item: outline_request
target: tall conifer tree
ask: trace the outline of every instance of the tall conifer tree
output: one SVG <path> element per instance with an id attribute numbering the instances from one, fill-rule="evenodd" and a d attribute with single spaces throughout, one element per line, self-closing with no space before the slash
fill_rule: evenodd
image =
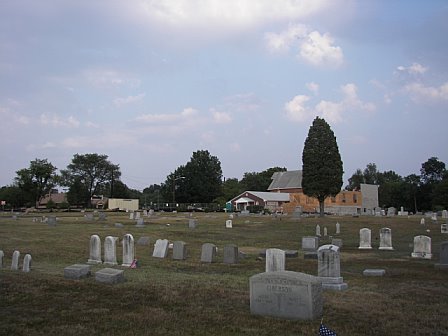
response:
<path id="1" fill-rule="evenodd" d="M 328 197 L 337 195 L 341 190 L 343 182 L 343 165 L 335 136 L 328 123 L 322 118 L 316 117 L 312 125 L 309 130 L 308 135 L 305 141 L 302 157 L 303 168 L 302 183 L 303 192 L 306 196 L 317 198 L 319 202 L 320 216 L 324 216 L 324 200 Z"/>

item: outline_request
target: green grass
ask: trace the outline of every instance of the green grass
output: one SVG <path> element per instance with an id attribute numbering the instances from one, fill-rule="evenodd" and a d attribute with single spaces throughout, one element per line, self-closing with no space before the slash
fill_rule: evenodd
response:
<path id="1" fill-rule="evenodd" d="M 159 214 L 146 221 L 146 228 L 137 228 L 127 215 L 122 213 L 109 213 L 106 221 L 86 222 L 79 213 L 58 213 L 58 223 L 56 227 L 32 221 L 33 213 L 12 221 L 10 213 L 0 216 L 0 248 L 5 254 L 3 267 L 0 271 L 0 335 L 289 335 L 317 335 L 320 321 L 291 321 L 251 315 L 249 309 L 249 277 L 264 271 L 265 263 L 257 257 L 260 250 L 273 247 L 299 250 L 299 258 L 286 259 L 286 269 L 317 275 L 317 261 L 304 259 L 301 250 L 301 236 L 314 235 L 316 224 L 327 226 L 329 234 L 334 234 L 336 221 L 341 224 L 341 274 L 350 288 L 342 292 L 324 292 L 324 323 L 341 335 L 448 335 L 448 271 L 435 269 L 440 243 L 448 238 L 440 233 L 440 225 L 430 224 L 425 227 L 420 226 L 420 218 L 332 217 L 295 220 L 287 218 L 277 219 L 266 216 L 236 217 L 232 229 L 225 229 L 226 214 L 195 214 L 198 224 L 196 229 L 189 229 L 187 214 Z M 136 246 L 136 254 L 142 265 L 139 269 L 125 269 L 126 282 L 118 285 L 105 285 L 95 282 L 94 277 L 78 281 L 63 279 L 63 268 L 69 265 L 86 262 L 89 256 L 89 242 L 91 234 L 99 234 L 103 245 L 106 235 L 122 237 L 130 232 L 137 241 L 140 236 L 150 236 L 150 246 Z M 186 241 L 190 257 L 184 261 L 173 261 L 170 253 L 167 259 L 152 258 L 153 243 L 159 238 Z M 413 237 L 422 234 L 432 237 L 433 260 L 411 260 Z M 222 249 L 227 244 L 236 244 L 248 256 L 236 265 L 222 264 Z M 33 257 L 32 272 L 10 271 L 11 255 L 16 248 L 21 252 L 21 263 L 26 252 Z M 215 243 L 219 249 L 218 262 L 211 264 L 201 264 L 200 259 L 201 245 L 206 242 Z M 379 230 L 383 227 L 391 227 L 394 251 L 379 251 Z M 371 228 L 373 250 L 359 251 L 359 228 Z M 362 271 L 367 268 L 385 268 L 387 274 L 382 278 L 362 277 Z M 122 260 L 122 249 L 119 243 L 117 249 L 118 262 Z M 113 227 L 116 222 L 124 223 L 124 228 Z M 93 272 L 105 266 L 97 265 L 92 268 Z M 330 242 L 323 239 L 321 244 Z"/>

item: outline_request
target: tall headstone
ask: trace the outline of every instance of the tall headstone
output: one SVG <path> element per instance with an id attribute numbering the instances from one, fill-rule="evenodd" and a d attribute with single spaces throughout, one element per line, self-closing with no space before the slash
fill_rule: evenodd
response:
<path id="1" fill-rule="evenodd" d="M 359 249 L 372 249 L 371 244 L 371 230 L 367 228 L 364 228 L 360 229 L 360 240 Z"/>
<path id="2" fill-rule="evenodd" d="M 223 262 L 227 264 L 238 264 L 239 250 L 237 245 L 230 244 L 232 245 L 227 245 L 224 247 L 223 254 L 224 254 L 223 258 Z"/>
<path id="3" fill-rule="evenodd" d="M 32 258 L 30 254 L 26 254 L 24 257 L 23 262 L 23 269 L 22 267 L 23 272 L 30 272 L 31 268 L 31 266 Z"/>
<path id="4" fill-rule="evenodd" d="M 328 234 L 327 227 L 324 227 L 324 237 L 328 236 Z"/>
<path id="5" fill-rule="evenodd" d="M 317 223 L 315 231 L 316 232 L 316 236 L 320 237 L 321 235 L 320 227 Z"/>
<path id="6" fill-rule="evenodd" d="M 132 220 L 134 219 L 134 214 L 135 213 L 131 212 L 129 214 L 129 219 Z"/>
<path id="7" fill-rule="evenodd" d="M 122 266 L 130 267 L 134 260 L 134 239 L 132 235 L 130 234 L 125 234 L 122 241 L 123 249 L 123 259 Z"/>
<path id="8" fill-rule="evenodd" d="M 182 241 L 175 241 L 173 245 L 173 257 L 171 257 L 175 260 L 185 260 L 187 256 L 187 254 L 186 243 Z"/>
<path id="9" fill-rule="evenodd" d="M 286 271 L 285 270 L 285 251 L 280 249 L 272 248 L 266 250 L 266 272 Z"/>
<path id="10" fill-rule="evenodd" d="M 382 250 L 393 250 L 392 244 L 392 240 L 391 229 L 389 228 L 384 228 L 380 229 L 380 244 L 379 249 Z"/>
<path id="11" fill-rule="evenodd" d="M 108 236 L 105 238 L 104 247 L 104 264 L 112 265 L 116 265 L 118 264 L 117 260 L 116 251 L 116 245 L 117 237 Z"/>
<path id="12" fill-rule="evenodd" d="M 412 254 L 411 255 L 413 258 L 430 259 L 432 258 L 431 247 L 431 238 L 427 236 L 421 235 L 414 237 L 414 249 Z"/>
<path id="13" fill-rule="evenodd" d="M 228 219 L 230 220 L 226 220 L 226 228 L 232 228 L 232 223 L 233 225 L 232 220 Z"/>
<path id="14" fill-rule="evenodd" d="M 336 234 L 340 234 L 340 224 L 338 221 L 336 224 Z"/>
<path id="15" fill-rule="evenodd" d="M 250 312 L 254 315 L 270 316 L 280 318 L 295 320 L 311 320 L 321 317 L 323 309 L 323 305 L 322 286 L 320 280 L 311 275 L 302 273 L 287 271 L 282 271 L 278 272 L 271 272 L 256 274 L 250 278 Z"/>
<path id="16" fill-rule="evenodd" d="M 4 253 L 1 249 L 0 252 L 0 269 L 4 268 L 3 267 L 3 263 Z"/>
<path id="17" fill-rule="evenodd" d="M 166 258 L 168 254 L 168 250 L 169 242 L 167 239 L 158 239 L 155 244 L 153 254 L 152 256 L 154 257 L 161 258 Z"/>
<path id="18" fill-rule="evenodd" d="M 19 266 L 19 264 L 20 252 L 17 250 L 16 249 L 13 253 L 11 266 L 11 270 L 18 270 Z"/>
<path id="19" fill-rule="evenodd" d="M 201 262 L 210 263 L 214 262 L 217 254 L 217 249 L 216 245 L 210 243 L 206 243 L 202 245 L 201 256 Z"/>
<path id="20" fill-rule="evenodd" d="M 90 242 L 90 253 L 89 258 L 87 262 L 89 264 L 100 264 L 102 263 L 101 256 L 101 241 L 99 236 L 97 235 L 91 235 Z"/>
<path id="21" fill-rule="evenodd" d="M 442 213 L 442 218 L 444 219 L 448 219 L 448 211 L 447 210 L 443 210 Z"/>
<path id="22" fill-rule="evenodd" d="M 440 259 L 439 263 L 435 264 L 435 267 L 441 269 L 448 269 L 448 241 L 443 241 L 445 242 L 441 242 L 440 247 Z"/>
<path id="23" fill-rule="evenodd" d="M 420 223 L 421 225 L 425 225 L 425 218 L 421 218 Z"/>
<path id="24" fill-rule="evenodd" d="M 340 273 L 340 262 L 339 247 L 334 245 L 329 244 L 319 247 L 318 252 L 318 276 L 322 283 L 323 289 L 338 290 L 344 290 L 348 287 L 346 283 L 344 283 Z"/>
<path id="25" fill-rule="evenodd" d="M 137 220 L 141 218 L 141 213 L 139 212 L 135 212 L 134 217 L 135 220 Z"/>

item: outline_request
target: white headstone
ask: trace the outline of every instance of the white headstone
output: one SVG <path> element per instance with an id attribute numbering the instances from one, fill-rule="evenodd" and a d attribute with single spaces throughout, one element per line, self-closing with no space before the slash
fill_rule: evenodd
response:
<path id="1" fill-rule="evenodd" d="M 448 219 L 448 211 L 447 210 L 443 210 L 442 213 L 442 218 L 444 219 Z"/>
<path id="2" fill-rule="evenodd" d="M 445 233 L 444 234 L 448 233 L 448 224 L 441 224 L 441 233 Z"/>
<path id="3" fill-rule="evenodd" d="M 117 260 L 116 251 L 116 245 L 117 237 L 108 236 L 105 238 L 104 247 L 104 264 L 112 265 L 116 265 L 118 264 Z"/>
<path id="4" fill-rule="evenodd" d="M 158 239 L 155 244 L 155 245 L 152 257 L 162 258 L 166 258 L 168 253 L 168 249 L 169 241 L 166 239 Z"/>
<path id="5" fill-rule="evenodd" d="M 319 238 L 314 236 L 304 236 L 306 237 L 302 237 L 302 250 L 304 251 L 308 251 L 312 252 L 317 251 L 319 243 Z"/>
<path id="6" fill-rule="evenodd" d="M 336 234 L 340 234 L 340 223 L 337 222 L 336 225 Z"/>
<path id="7" fill-rule="evenodd" d="M 432 212 L 431 220 L 433 221 L 437 221 L 437 214 L 435 211 L 433 214 Z"/>
<path id="8" fill-rule="evenodd" d="M 321 235 L 320 227 L 317 223 L 316 228 L 316 236 L 320 237 Z"/>
<path id="9" fill-rule="evenodd" d="M 131 212 L 129 214 L 129 219 L 132 220 L 134 219 L 134 214 L 135 213 Z"/>
<path id="10" fill-rule="evenodd" d="M 24 257 L 23 262 L 23 272 L 30 272 L 31 268 L 31 264 L 32 258 L 30 254 L 26 254 Z"/>
<path id="11" fill-rule="evenodd" d="M 232 228 L 232 220 L 226 220 L 226 228 Z"/>
<path id="12" fill-rule="evenodd" d="M 371 244 L 371 230 L 367 228 L 361 228 L 359 232 L 360 236 L 360 240 L 359 249 L 372 249 Z"/>
<path id="13" fill-rule="evenodd" d="M 11 270 L 18 270 L 19 266 L 19 264 L 20 252 L 16 250 L 13 253 L 11 266 Z"/>
<path id="14" fill-rule="evenodd" d="M 328 234 L 327 227 L 324 227 L 324 236 L 326 237 Z"/>
<path id="15" fill-rule="evenodd" d="M 90 242 L 90 254 L 89 258 L 87 262 L 89 264 L 100 264 L 102 263 L 101 256 L 101 241 L 99 236 L 97 235 L 91 235 Z"/>
<path id="16" fill-rule="evenodd" d="M 427 236 L 421 235 L 414 237 L 414 249 L 412 254 L 410 255 L 414 258 L 430 259 L 432 258 L 431 247 L 431 238 Z"/>
<path id="17" fill-rule="evenodd" d="M 135 212 L 135 214 L 134 219 L 137 220 L 141 218 L 141 213 L 139 212 Z"/>
<path id="18" fill-rule="evenodd" d="M 125 234 L 123 238 L 122 244 L 123 246 L 123 261 L 122 266 L 125 266 L 130 267 L 134 260 L 134 239 L 132 235 L 130 234 Z"/>
<path id="19" fill-rule="evenodd" d="M 420 224 L 423 225 L 425 225 L 425 218 L 421 218 Z"/>
<path id="20" fill-rule="evenodd" d="M 380 231 L 380 244 L 379 249 L 382 250 L 393 250 L 392 244 L 392 240 L 391 229 L 389 228 L 382 228 Z"/>
<path id="21" fill-rule="evenodd" d="M 280 249 L 272 248 L 266 250 L 266 272 L 286 271 L 285 270 L 285 251 Z"/>

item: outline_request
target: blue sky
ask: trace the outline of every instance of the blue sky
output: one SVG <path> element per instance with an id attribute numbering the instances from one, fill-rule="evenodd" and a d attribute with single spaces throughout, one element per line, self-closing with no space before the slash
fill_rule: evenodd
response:
<path id="1" fill-rule="evenodd" d="M 2 137 L 0 175 L 0 186 L 11 184 L 17 170 L 28 167 L 31 160 L 46 158 L 59 169 L 65 169 L 75 154 L 95 153 L 108 155 L 110 160 L 121 167 L 122 179 L 129 187 L 141 190 L 151 184 L 163 183 L 167 175 L 188 161 L 194 151 L 205 149 L 220 159 L 224 177 L 241 179 L 245 172 L 259 172 L 274 166 L 285 167 L 289 170 L 301 169 L 301 156 L 304 142 L 313 119 L 317 116 L 325 118 L 335 133 L 344 165 L 344 184 L 354 171 L 374 161 L 380 171 L 393 170 L 403 176 L 419 172 L 422 163 L 434 155 L 448 165 L 448 64 L 448 2 L 443 1 L 253 0 L 173 0 L 93 1 L 8 0 L 0 2 L 0 130 Z"/>

